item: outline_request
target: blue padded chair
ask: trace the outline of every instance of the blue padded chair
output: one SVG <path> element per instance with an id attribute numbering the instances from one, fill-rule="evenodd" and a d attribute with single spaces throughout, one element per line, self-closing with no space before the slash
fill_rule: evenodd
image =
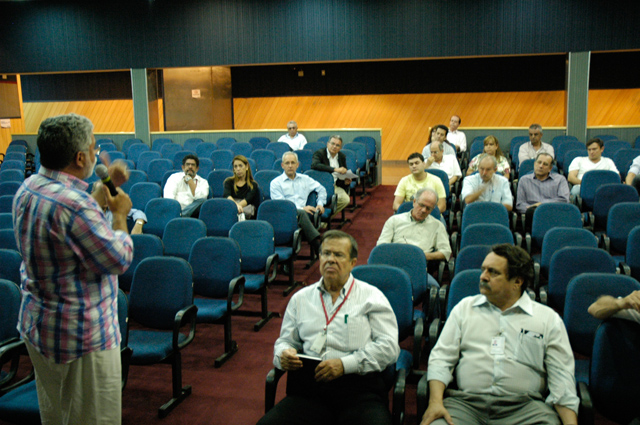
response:
<path id="1" fill-rule="evenodd" d="M 228 236 L 238 242 L 241 252 L 241 270 L 245 278 L 245 292 L 261 294 L 261 306 L 260 319 L 254 326 L 254 331 L 259 331 L 272 317 L 276 317 L 277 313 L 269 312 L 267 302 L 267 287 L 276 277 L 278 261 L 278 255 L 275 251 L 273 227 L 268 222 L 256 220 L 246 220 L 233 225 Z"/>
<path id="2" fill-rule="evenodd" d="M 312 158 L 314 153 L 308 150 L 302 149 L 294 152 L 298 155 L 299 167 L 296 172 L 303 173 L 311 168 Z"/>
<path id="3" fill-rule="evenodd" d="M 11 212 L 2 212 L 4 213 L 0 213 L 0 229 L 13 229 L 13 225 L 12 214 Z"/>
<path id="4" fill-rule="evenodd" d="M 182 170 L 182 163 L 184 158 L 188 155 L 194 155 L 194 153 L 190 151 L 184 150 L 177 150 L 173 155 L 171 159 L 172 159 L 172 163 L 174 171 L 175 170 Z"/>
<path id="5" fill-rule="evenodd" d="M 633 202 L 638 203 L 639 197 L 637 190 L 632 186 L 620 183 L 615 183 L 611 184 L 605 184 L 601 186 L 596 190 L 594 200 L 593 211 L 588 213 L 588 222 L 589 226 L 593 232 L 599 232 L 604 231 L 607 227 L 609 210 L 616 204 L 624 202 Z"/>
<path id="6" fill-rule="evenodd" d="M 28 144 L 26 140 L 20 139 L 13 139 L 9 144 L 9 146 L 13 146 L 17 145 L 21 146 L 28 147 Z"/>
<path id="7" fill-rule="evenodd" d="M 606 273 L 583 273 L 571 279 L 567 288 L 564 310 L 564 321 L 573 351 L 587 358 L 575 360 L 575 371 L 576 381 L 589 383 L 589 360 L 591 356 L 594 336 L 600 321 L 588 313 L 588 307 L 604 294 L 614 297 L 624 297 L 636 290 L 640 290 L 640 283 L 632 277 L 621 275 L 613 275 Z"/>
<path id="8" fill-rule="evenodd" d="M 621 149 L 615 153 L 613 160 L 616 167 L 620 173 L 623 181 L 624 181 L 627 175 L 632 162 L 636 157 L 640 156 L 640 149 Z"/>
<path id="9" fill-rule="evenodd" d="M 282 165 L 282 160 L 280 159 L 276 159 L 273 164 L 272 166 L 272 170 L 279 172 L 280 174 L 284 171 Z"/>
<path id="10" fill-rule="evenodd" d="M 233 177 L 233 173 L 231 170 L 223 169 L 215 169 L 211 171 L 207 177 L 208 185 L 209 183 L 211 197 L 216 198 L 222 198 L 224 191 L 224 182 L 228 177 Z"/>
<path id="11" fill-rule="evenodd" d="M 162 186 L 162 181 L 164 174 L 168 171 L 173 170 L 173 163 L 171 160 L 165 158 L 155 159 L 150 162 L 147 169 L 147 180 Z"/>
<path id="12" fill-rule="evenodd" d="M 629 269 L 629 273 L 636 279 L 640 279 L 640 226 L 635 226 L 629 233 L 627 240 L 626 259 L 626 265 Z"/>
<path id="13" fill-rule="evenodd" d="M 207 236 L 213 236 L 228 237 L 231 227 L 238 222 L 238 213 L 237 206 L 235 202 L 225 198 L 215 198 L 206 200 L 202 205 L 199 216 L 199 219 L 205 223 Z"/>
<path id="14" fill-rule="evenodd" d="M 18 249 L 17 244 L 15 238 L 14 229 L 0 229 L 0 249 L 5 249 L 17 251 Z"/>
<path id="15" fill-rule="evenodd" d="M 504 205 L 492 202 L 475 202 L 466 206 L 463 212 L 459 210 L 456 214 L 456 221 L 458 224 L 459 232 L 453 232 L 451 236 L 451 246 L 454 254 L 459 250 L 461 233 L 471 224 L 486 223 L 490 223 L 499 224 L 509 228 L 510 224 L 509 219 L 509 214 Z"/>
<path id="16" fill-rule="evenodd" d="M 26 167 L 25 162 L 24 162 L 20 160 L 4 160 L 0 166 L 0 171 L 11 170 L 11 169 L 15 170 L 19 170 L 23 172 L 24 172 Z"/>
<path id="17" fill-rule="evenodd" d="M 413 352 L 402 349 L 396 364 L 396 370 L 408 376 L 413 369 L 418 367 L 420 363 L 420 356 L 422 348 L 421 344 L 424 326 L 423 319 L 414 320 L 411 313 L 412 303 L 412 289 L 409 275 L 401 268 L 383 264 L 373 265 L 368 264 L 354 267 L 352 271 L 354 278 L 366 282 L 379 289 L 387 298 L 395 314 L 398 326 L 399 337 L 398 344 L 413 336 Z"/>
<path id="18" fill-rule="evenodd" d="M 155 139 L 152 143 L 152 149 L 150 150 L 154 151 L 161 152 L 163 146 L 167 144 L 173 144 L 172 140 L 168 138 L 157 138 L 159 139 Z"/>
<path id="19" fill-rule="evenodd" d="M 376 142 L 374 138 L 369 136 L 358 136 L 353 139 L 353 142 L 357 143 L 361 143 L 365 145 L 366 150 L 367 154 L 367 158 L 371 164 L 373 163 L 377 163 L 377 149 Z"/>
<path id="20" fill-rule="evenodd" d="M 594 409 L 605 418 L 620 424 L 637 423 L 637 419 L 640 414 L 637 397 L 640 392 L 640 371 L 637 360 L 637 354 L 640 349 L 640 325 L 624 319 L 609 319 L 601 324 L 596 332 L 590 369 L 590 381 L 588 386 L 584 383 L 579 383 L 579 393 L 581 401 L 580 410 L 581 423 L 594 424 Z"/>
<path id="21" fill-rule="evenodd" d="M 510 229 L 502 225 L 491 223 L 478 223 L 467 226 L 462 232 L 460 244 L 460 249 L 463 249 L 468 246 L 487 244 L 492 245 L 505 243 L 513 245 L 514 243 L 514 236 Z"/>
<path id="22" fill-rule="evenodd" d="M 575 205 L 567 203 L 543 203 L 536 208 L 533 216 L 531 234 L 527 233 L 525 237 L 526 248 L 529 254 L 537 253 L 541 250 L 544 237 L 549 230 L 556 227 L 582 228 L 583 224 L 582 217 L 579 210 Z"/>
<path id="23" fill-rule="evenodd" d="M 102 147 L 102 145 L 107 144 L 112 144 L 115 146 L 113 139 L 109 138 L 100 138 L 96 140 L 96 145 Z"/>
<path id="24" fill-rule="evenodd" d="M 129 194 L 132 186 L 137 183 L 144 182 L 148 182 L 148 178 L 146 173 L 142 171 L 138 170 L 129 170 L 129 178 L 127 182 L 120 186 L 125 193 Z"/>
<path id="25" fill-rule="evenodd" d="M 557 161 L 559 168 L 564 169 L 568 169 L 570 162 L 565 161 L 565 156 L 569 151 L 576 150 L 580 151 L 583 155 L 580 156 L 586 156 L 587 152 L 585 144 L 581 142 L 577 141 L 568 141 L 561 144 L 555 152 L 555 160 Z"/>
<path id="26" fill-rule="evenodd" d="M 113 162 L 117 160 L 123 160 L 123 162 L 126 158 L 126 156 L 123 152 L 119 151 L 108 151 L 107 154 L 110 162 Z"/>
<path id="27" fill-rule="evenodd" d="M 291 150 L 290 146 L 286 143 L 282 142 L 272 142 L 267 145 L 266 149 L 271 150 L 273 151 L 276 156 L 276 159 L 281 159 L 283 154 L 286 152 L 292 151 Z"/>
<path id="28" fill-rule="evenodd" d="M 342 149 L 342 153 L 345 155 L 346 163 L 346 168 L 354 174 L 359 176 L 360 170 L 357 165 L 356 154 L 355 152 L 348 149 Z M 359 177 L 353 180 L 352 181 L 347 192 L 350 194 L 352 200 L 351 209 L 352 211 L 358 208 L 357 205 L 356 188 L 359 183 L 360 179 Z"/>
<path id="29" fill-rule="evenodd" d="M 224 353 L 215 360 L 214 367 L 220 367 L 237 352 L 238 346 L 232 337 L 232 327 L 231 317 L 234 312 L 239 309 L 243 302 L 245 278 L 241 274 L 241 255 L 239 246 L 234 240 L 227 237 L 206 237 L 197 240 L 193 246 L 189 258 L 189 262 L 193 270 L 193 282 L 195 294 L 201 296 L 195 298 L 194 302 L 198 309 L 197 316 L 197 323 L 223 324 L 224 328 Z M 234 303 L 233 296 L 238 293 L 238 301 Z"/>
<path id="30" fill-rule="evenodd" d="M 165 256 L 175 256 L 188 260 L 193 245 L 197 240 L 206 236 L 206 226 L 201 220 L 189 217 L 182 217 L 172 219 L 166 224 L 162 238 Z"/>
<path id="31" fill-rule="evenodd" d="M 171 176 L 177 172 L 176 170 L 170 170 L 166 172 L 165 173 L 162 178 L 161 190 L 164 195 L 164 189 L 168 180 Z"/>
<path id="32" fill-rule="evenodd" d="M 629 202 L 619 203 L 611 207 L 608 214 L 606 234 L 601 235 L 601 246 L 608 252 L 617 257 L 615 261 L 623 261 L 626 254 L 627 240 L 629 234 L 632 229 L 640 224 L 640 203 L 636 202 Z"/>
<path id="33" fill-rule="evenodd" d="M 127 159 L 134 161 L 135 162 L 137 168 L 137 163 L 140 155 L 144 152 L 146 152 L 150 151 L 150 150 L 149 146 L 143 143 L 135 143 L 130 146 L 126 154 L 127 155 Z"/>
<path id="34" fill-rule="evenodd" d="M 235 142 L 229 149 L 233 151 L 234 155 L 234 156 L 241 155 L 246 156 L 244 157 L 249 158 L 252 152 L 253 148 L 253 147 L 250 143 L 246 142 Z"/>
<path id="35" fill-rule="evenodd" d="M 127 156 L 128 159 L 129 155 L 129 148 L 135 144 L 144 144 L 144 143 L 141 139 L 137 138 L 129 138 L 131 139 L 126 139 L 123 143 L 121 151 Z"/>
<path id="36" fill-rule="evenodd" d="M 151 182 L 142 182 L 134 184 L 130 189 L 129 193 L 132 203 L 132 208 L 139 209 L 137 210 L 145 211 L 147 203 L 152 199 L 162 197 L 161 188 L 159 184 Z"/>
<path id="37" fill-rule="evenodd" d="M 262 201 L 270 199 L 270 185 L 272 180 L 283 173 L 274 170 L 268 169 L 266 170 L 259 170 L 254 176 L 254 178 L 258 184 L 259 188 L 260 188 L 261 200 Z"/>
<path id="38" fill-rule="evenodd" d="M 452 193 L 450 189 L 449 180 L 448 176 L 444 170 L 438 169 L 426 169 L 427 173 L 431 174 L 438 177 L 441 181 L 445 190 L 446 200 L 446 206 L 447 210 L 442 214 L 444 217 L 450 228 L 453 226 L 453 214 L 451 210 L 456 203 L 456 196 Z"/>
<path id="39" fill-rule="evenodd" d="M 567 151 L 564 155 L 564 161 L 562 165 L 558 164 L 561 168 L 562 172 L 565 176 L 568 176 L 570 167 L 573 160 L 579 157 L 584 157 L 589 156 L 585 146 L 581 149 L 574 149 Z"/>
<path id="40" fill-rule="evenodd" d="M 0 183 L 0 196 L 7 195 L 9 195 L 14 196 L 17 192 L 22 183 L 17 181 L 3 181 L 1 182 Z"/>
<path id="41" fill-rule="evenodd" d="M 23 170 L 9 169 L 7 170 L 0 171 L 0 182 L 9 182 L 7 181 L 23 182 L 25 178 L 25 174 Z"/>
<path id="42" fill-rule="evenodd" d="M 136 163 L 136 169 L 148 173 L 148 168 L 151 161 L 157 159 L 161 159 L 163 155 L 156 151 L 149 151 L 145 152 L 141 152 Z"/>
<path id="43" fill-rule="evenodd" d="M 2 307 L 0 310 L 0 347 L 12 341 L 16 341 L 20 339 L 20 335 L 17 329 L 17 325 L 19 317 L 19 311 L 21 303 L 21 291 L 17 283 L 4 277 L 4 273 L 0 277 L 0 300 Z M 4 383 L 10 380 L 5 377 L 0 375 L 0 383 Z"/>
<path id="44" fill-rule="evenodd" d="M 264 149 L 256 149 L 251 152 L 250 158 L 256 162 L 256 167 L 258 171 L 267 170 L 272 170 L 273 164 L 276 159 L 276 155 L 272 150 Z"/>
<path id="45" fill-rule="evenodd" d="M 540 287 L 540 299 L 542 303 L 550 306 L 562 316 L 564 309 L 567 287 L 571 279 L 581 273 L 609 273 L 615 276 L 616 270 L 616 265 L 612 257 L 602 249 L 572 246 L 559 249 L 552 256 L 549 268 L 549 272 L 548 287 Z"/>
<path id="46" fill-rule="evenodd" d="M 233 153 L 230 149 L 218 149 L 213 151 L 210 158 L 213 162 L 214 170 L 232 170 L 232 162 L 235 155 Z"/>
<path id="47" fill-rule="evenodd" d="M 396 212 L 396 214 L 399 214 L 411 211 L 411 210 L 413 207 L 413 201 L 405 201 L 407 202 L 403 202 L 398 208 Z"/>
<path id="48" fill-rule="evenodd" d="M 201 177 L 206 179 L 210 172 L 213 171 L 213 162 L 211 159 L 207 158 L 199 158 L 199 166 L 197 174 Z"/>
<path id="49" fill-rule="evenodd" d="M 219 138 L 216 142 L 217 149 L 229 150 L 233 144 L 237 143 L 237 141 L 235 138 L 227 137 L 222 137 L 224 138 Z"/>
<path id="50" fill-rule="evenodd" d="M 163 145 L 160 151 L 162 158 L 173 160 L 175 154 L 183 149 L 182 148 L 179 144 L 173 143 L 168 143 Z"/>
<path id="51" fill-rule="evenodd" d="M 172 364 L 172 398 L 165 404 L 159 408 L 159 417 L 165 417 L 191 393 L 191 386 L 182 386 L 182 373 L 181 350 L 192 342 L 195 335 L 197 308 L 193 303 L 193 277 L 191 267 L 185 259 L 171 257 L 150 257 L 141 261 L 135 270 L 129 298 L 129 319 L 145 329 L 131 329 L 129 335 L 129 345 L 133 352 L 131 359 L 131 365 L 149 365 L 162 362 Z M 187 324 L 189 332 L 187 336 L 179 331 Z"/>
<path id="52" fill-rule="evenodd" d="M 322 185 L 325 189 L 327 193 L 327 199 L 324 208 L 324 213 L 320 217 L 320 221 L 327 223 L 328 228 L 330 228 L 331 220 L 335 206 L 337 203 L 337 194 L 335 194 L 335 189 L 333 180 L 333 176 L 329 173 L 315 170 L 308 170 L 304 173 Z"/>
<path id="53" fill-rule="evenodd" d="M 483 153 L 484 149 L 484 138 L 477 140 L 476 141 L 476 137 L 470 146 L 469 151 L 469 158 L 471 159 L 475 158 L 479 154 Z M 517 155 L 517 150 L 516 152 L 516 157 Z"/>
<path id="54" fill-rule="evenodd" d="M 357 168 L 361 170 L 359 176 L 361 180 L 363 193 L 365 193 L 365 178 L 369 173 L 369 161 L 368 161 L 366 148 L 363 144 L 353 142 L 344 144 L 342 148 L 350 150 L 356 153 L 356 160 Z M 448 185 L 448 179 L 447 182 Z"/>
<path id="55" fill-rule="evenodd" d="M 491 251 L 491 245 L 483 245 L 480 244 L 476 245 L 470 245 L 461 249 L 455 259 L 450 259 L 450 270 L 453 269 L 451 273 L 452 278 L 459 273 L 465 270 L 476 269 L 480 269 L 483 262 L 486 257 Z"/>
<path id="56" fill-rule="evenodd" d="M 571 141 L 575 142 L 579 142 L 578 138 L 574 136 L 562 135 L 558 135 L 560 136 L 555 136 L 551 141 L 550 143 L 554 150 L 554 153 L 557 153 L 558 149 L 559 146 L 567 142 Z"/>
<path id="57" fill-rule="evenodd" d="M 135 234 L 130 236 L 133 242 L 134 250 L 132 263 L 124 273 L 118 276 L 120 290 L 121 289 L 128 291 L 130 290 L 135 270 L 139 263 L 146 258 L 159 256 L 163 256 L 164 248 L 161 238 L 152 234 Z"/>
<path id="58" fill-rule="evenodd" d="M 147 222 L 144 226 L 144 233 L 155 235 L 162 239 L 165 227 L 172 219 L 181 217 L 181 205 L 177 200 L 168 198 L 155 198 L 148 201 L 144 211 L 147 217 Z"/>
<path id="59" fill-rule="evenodd" d="M 297 207 L 292 201 L 286 200 L 266 200 L 260 204 L 256 218 L 270 223 L 274 230 L 274 235 L 275 251 L 278 255 L 280 263 L 286 264 L 288 268 L 289 287 L 283 291 L 283 296 L 288 296 L 302 282 L 296 282 L 294 275 L 294 263 L 301 248 L 302 235 L 297 220 Z"/>
<path id="60" fill-rule="evenodd" d="M 251 158 L 247 158 L 247 160 L 251 169 L 252 173 L 252 175 L 255 175 L 257 172 L 257 166 L 255 160 L 254 160 Z M 233 164 L 232 167 L 233 169 Z"/>
<path id="61" fill-rule="evenodd" d="M 112 141 L 110 142 L 106 142 L 98 144 L 100 148 L 100 152 L 114 152 L 118 151 L 117 147 Z M 111 140 L 109 139 L 101 139 L 104 140 Z"/>
<path id="62" fill-rule="evenodd" d="M 602 153 L 602 156 L 612 159 L 614 159 L 616 153 L 622 149 L 630 149 L 632 148 L 630 143 L 625 141 L 617 140 L 611 140 L 604 143 L 604 149 Z"/>
<path id="63" fill-rule="evenodd" d="M 534 261 L 539 264 L 540 272 L 544 277 L 548 276 L 549 267 L 553 254 L 561 248 L 575 246 L 593 248 L 598 248 L 598 243 L 597 239 L 589 230 L 579 227 L 555 227 L 548 230 L 544 236 L 542 245 L 541 254 L 533 256 Z M 538 286 L 536 283 L 536 291 Z"/>
<path id="64" fill-rule="evenodd" d="M 304 150 L 308 150 L 312 152 L 312 154 L 319 150 L 326 150 L 327 147 L 325 143 L 317 141 L 318 142 L 309 142 L 305 144 L 303 148 Z"/>
<path id="65" fill-rule="evenodd" d="M 10 160 L 15 160 L 20 161 L 26 164 L 27 160 L 26 159 L 26 154 L 22 152 L 7 152 L 4 156 L 3 161 Z"/>
<path id="66" fill-rule="evenodd" d="M 620 183 L 621 179 L 619 174 L 613 171 L 603 170 L 592 170 L 587 172 L 583 175 L 580 187 L 580 195 L 576 198 L 576 202 L 581 211 L 586 212 L 592 211 L 596 190 L 602 185 L 607 184 Z"/>
<path id="67" fill-rule="evenodd" d="M 326 147 L 326 145 L 330 139 L 330 136 L 322 136 L 317 139 L 317 142 L 323 143 Z"/>
<path id="68" fill-rule="evenodd" d="M 258 149 L 266 149 L 266 146 L 272 141 L 266 137 L 252 137 L 249 141 L 250 145 L 251 144 L 254 151 Z"/>
<path id="69" fill-rule="evenodd" d="M 211 156 L 214 151 L 217 150 L 217 146 L 213 143 L 209 142 L 205 142 L 200 144 L 196 147 L 196 154 L 200 159 L 204 158 L 208 158 L 211 159 Z"/>
<path id="70" fill-rule="evenodd" d="M 183 150 L 189 151 L 192 153 L 197 154 L 197 147 L 204 142 L 201 138 L 190 138 L 186 140 L 185 141 L 183 145 Z"/>
<path id="71" fill-rule="evenodd" d="M 602 140 L 602 141 L 606 143 L 607 141 L 618 140 L 618 137 L 614 135 L 597 135 L 592 138 L 598 138 Z"/>
<path id="72" fill-rule="evenodd" d="M 22 256 L 17 250 L 2 248 L 0 251 L 0 279 L 3 279 L 11 281 L 18 285 L 21 285 L 20 268 L 22 261 Z M 0 337 L 0 343 L 2 340 Z"/>
<path id="73" fill-rule="evenodd" d="M 15 195 L 4 195 L 0 196 L 0 213 L 11 213 L 12 211 L 12 204 L 14 196 Z"/>
<path id="74" fill-rule="evenodd" d="M 132 160 L 126 159 L 123 160 L 126 165 L 128 170 L 133 171 L 137 171 L 135 165 L 135 164 Z"/>

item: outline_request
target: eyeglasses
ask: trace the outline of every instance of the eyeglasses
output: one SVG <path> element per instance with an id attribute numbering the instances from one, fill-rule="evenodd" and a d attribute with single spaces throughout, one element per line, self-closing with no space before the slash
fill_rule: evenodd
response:
<path id="1" fill-rule="evenodd" d="M 339 146 L 337 147 L 341 146 L 341 143 L 331 142 L 330 142 L 329 141 L 328 146 Z"/>
<path id="2" fill-rule="evenodd" d="M 320 254 L 322 257 L 329 258 L 332 254 L 337 260 L 341 260 L 346 258 L 346 256 L 344 253 L 340 252 L 333 252 L 328 250 L 324 250 L 320 252 Z"/>
<path id="3" fill-rule="evenodd" d="M 293 130 L 297 129 L 297 127 L 288 127 L 288 130 Z"/>

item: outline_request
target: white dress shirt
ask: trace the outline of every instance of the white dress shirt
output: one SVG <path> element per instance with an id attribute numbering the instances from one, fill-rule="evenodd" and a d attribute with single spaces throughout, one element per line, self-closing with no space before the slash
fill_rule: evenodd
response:
<path id="1" fill-rule="evenodd" d="M 458 130 L 454 131 L 449 131 L 447 135 L 447 140 L 459 148 L 461 152 L 466 152 L 467 147 L 466 135 L 461 131 Z"/>
<path id="2" fill-rule="evenodd" d="M 195 180 L 196 184 L 195 194 L 192 194 L 190 187 L 184 180 L 185 172 L 178 172 L 173 174 L 168 178 L 164 188 L 163 197 L 177 200 L 180 204 L 182 209 L 193 203 L 197 199 L 207 198 L 209 194 L 209 185 L 207 179 L 203 178 L 196 174 L 196 176 L 192 179 Z"/>
<path id="3" fill-rule="evenodd" d="M 278 140 L 278 142 L 283 142 L 288 144 L 292 150 L 301 150 L 307 143 L 306 138 L 301 133 L 297 132 L 295 136 L 291 138 L 288 133 L 281 136 Z"/>

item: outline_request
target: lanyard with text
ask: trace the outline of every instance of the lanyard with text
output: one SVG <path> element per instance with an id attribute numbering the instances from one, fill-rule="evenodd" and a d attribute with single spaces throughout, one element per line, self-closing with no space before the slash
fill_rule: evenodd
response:
<path id="1" fill-rule="evenodd" d="M 320 291 L 320 296 L 323 308 L 326 321 L 326 325 L 324 328 L 324 332 L 326 333 L 328 327 L 342 307 L 347 300 L 353 288 L 355 281 L 356 280 L 352 278 L 352 282 L 350 287 L 344 299 L 340 305 L 338 307 L 330 319 L 329 319 L 325 305 L 325 303 L 321 293 Z"/>

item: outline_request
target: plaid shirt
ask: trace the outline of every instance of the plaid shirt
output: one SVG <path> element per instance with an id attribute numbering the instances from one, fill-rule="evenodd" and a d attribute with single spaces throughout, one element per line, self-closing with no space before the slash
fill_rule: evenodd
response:
<path id="1" fill-rule="evenodd" d="M 39 173 L 27 179 L 17 192 L 13 204 L 13 221 L 16 240 L 23 259 L 21 275 L 23 297 L 18 325 L 21 335 L 38 349 L 42 354 L 58 363 L 68 363 L 90 352 L 117 348 L 121 342 L 117 315 L 117 278 L 113 275 L 123 273 L 129 266 L 133 257 L 133 242 L 126 232 L 112 230 L 97 202 L 86 191 L 88 184 L 66 173 L 41 167 Z"/>

